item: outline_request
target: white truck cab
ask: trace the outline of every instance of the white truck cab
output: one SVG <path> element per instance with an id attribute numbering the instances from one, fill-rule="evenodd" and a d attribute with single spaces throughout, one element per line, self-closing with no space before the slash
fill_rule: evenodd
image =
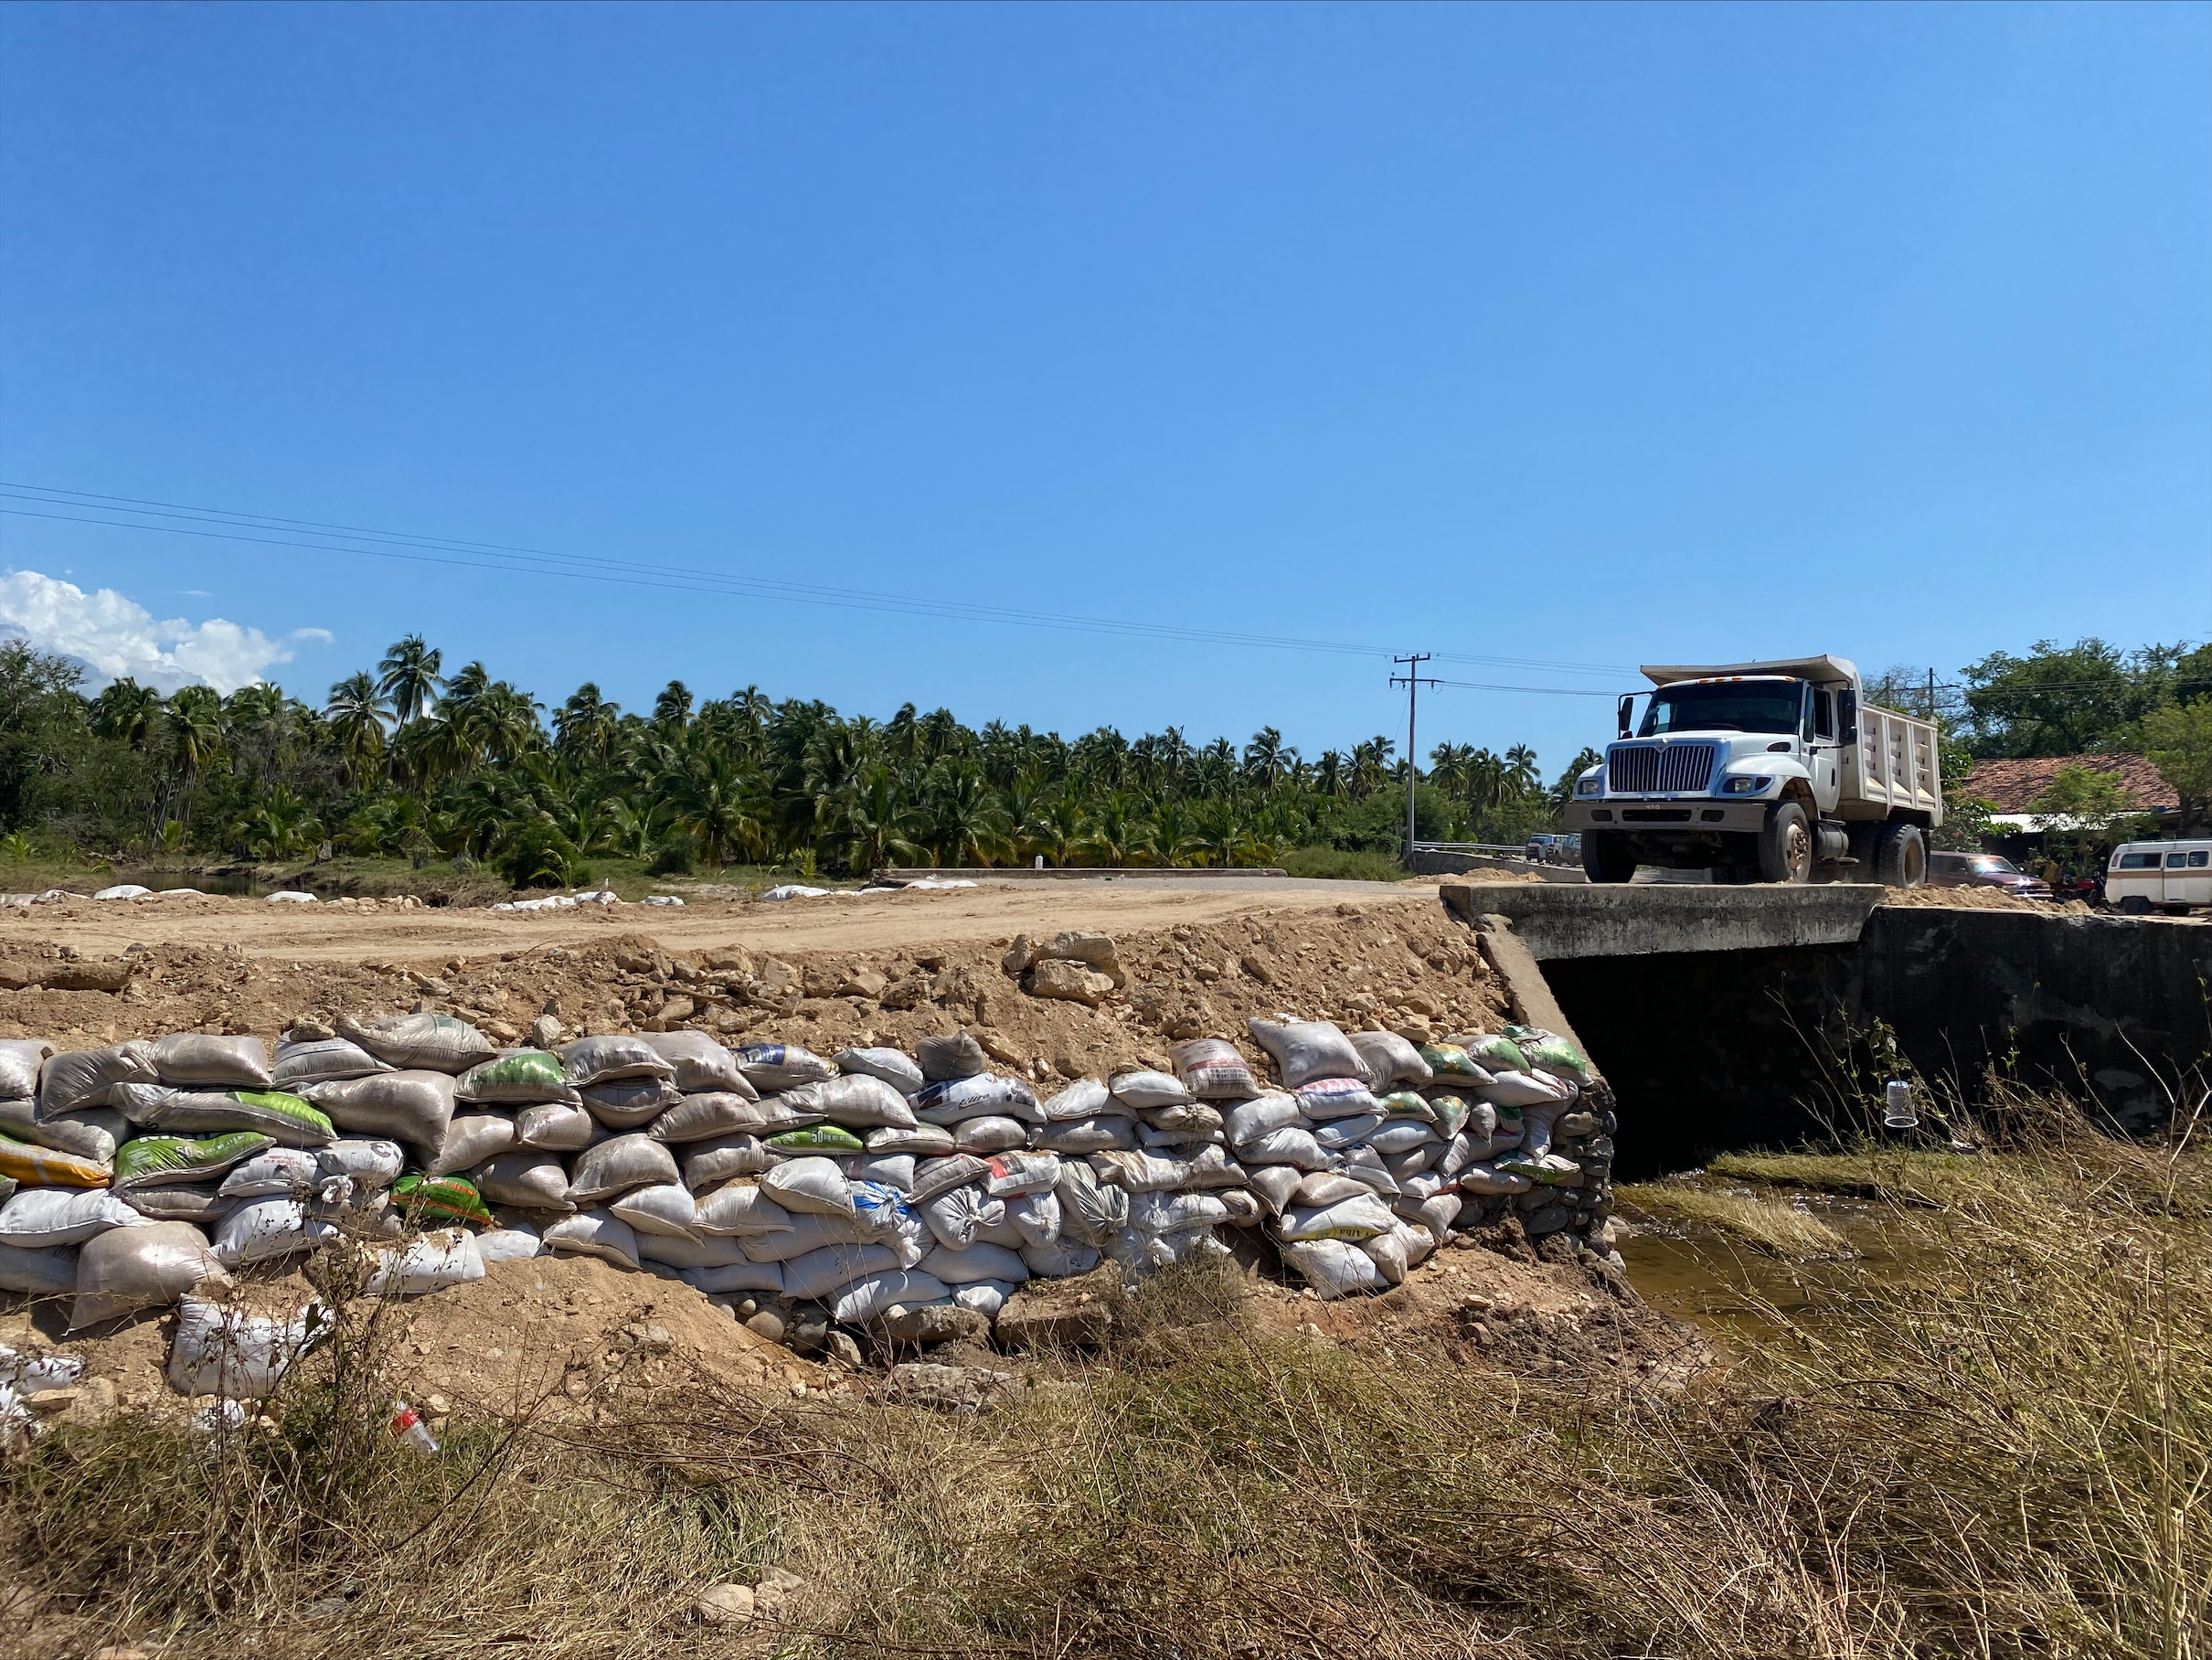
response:
<path id="1" fill-rule="evenodd" d="M 1580 834 L 1584 869 L 1592 882 L 1627 882 L 1638 866 L 1711 870 L 1718 880 L 1801 883 L 1844 878 L 1915 888 L 1926 878 L 1927 834 L 1942 822 L 1937 730 L 1934 724 L 1863 703 L 1859 673 L 1849 660 L 1825 656 L 1707 666 L 1644 666 L 1654 689 L 1620 698 L 1616 740 L 1601 764 L 1581 774 L 1563 821 L 1566 831 Z M 1636 698 L 1648 699 L 1638 720 Z"/>

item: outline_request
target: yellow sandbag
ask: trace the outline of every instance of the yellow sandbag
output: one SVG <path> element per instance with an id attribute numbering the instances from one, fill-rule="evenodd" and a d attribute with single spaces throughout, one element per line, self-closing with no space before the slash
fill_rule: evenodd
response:
<path id="1" fill-rule="evenodd" d="M 0 1176 L 12 1177 L 27 1186 L 63 1186 L 99 1188 L 108 1186 L 112 1176 L 109 1165 L 53 1149 L 35 1145 L 0 1134 Z"/>

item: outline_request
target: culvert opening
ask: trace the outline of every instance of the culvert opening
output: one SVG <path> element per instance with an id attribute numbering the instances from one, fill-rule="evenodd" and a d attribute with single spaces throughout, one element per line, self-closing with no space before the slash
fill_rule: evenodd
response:
<path id="1" fill-rule="evenodd" d="M 1551 960 L 1541 965 L 1554 996 L 1614 1091 L 1619 1111 L 1615 1180 L 1636 1181 L 1702 1165 L 1716 1154 L 1758 1147 L 1784 1148 L 1831 1138 L 1841 1102 L 1826 1057 L 1848 1052 L 1856 946 L 1707 952 Z"/>

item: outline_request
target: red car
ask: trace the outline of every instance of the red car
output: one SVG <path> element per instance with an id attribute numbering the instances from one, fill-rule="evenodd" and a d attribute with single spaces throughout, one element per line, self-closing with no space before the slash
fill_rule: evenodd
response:
<path id="1" fill-rule="evenodd" d="M 2021 871 L 2004 857 L 1985 853 L 1930 852 L 1928 856 L 1927 881 L 1933 886 L 1979 886 L 1994 888 L 2025 899 L 2049 899 L 2053 895 L 2043 880 Z"/>

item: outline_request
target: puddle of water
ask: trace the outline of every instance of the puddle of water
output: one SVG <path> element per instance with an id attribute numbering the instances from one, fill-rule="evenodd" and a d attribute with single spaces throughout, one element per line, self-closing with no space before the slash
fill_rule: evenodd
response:
<path id="1" fill-rule="evenodd" d="M 247 876 L 211 872 L 183 875 L 173 869 L 159 870 L 114 867 L 101 878 L 101 886 L 133 884 L 147 887 L 156 891 L 183 887 L 194 888 L 204 893 L 237 897 L 257 897 L 273 889 L 254 883 Z"/>

